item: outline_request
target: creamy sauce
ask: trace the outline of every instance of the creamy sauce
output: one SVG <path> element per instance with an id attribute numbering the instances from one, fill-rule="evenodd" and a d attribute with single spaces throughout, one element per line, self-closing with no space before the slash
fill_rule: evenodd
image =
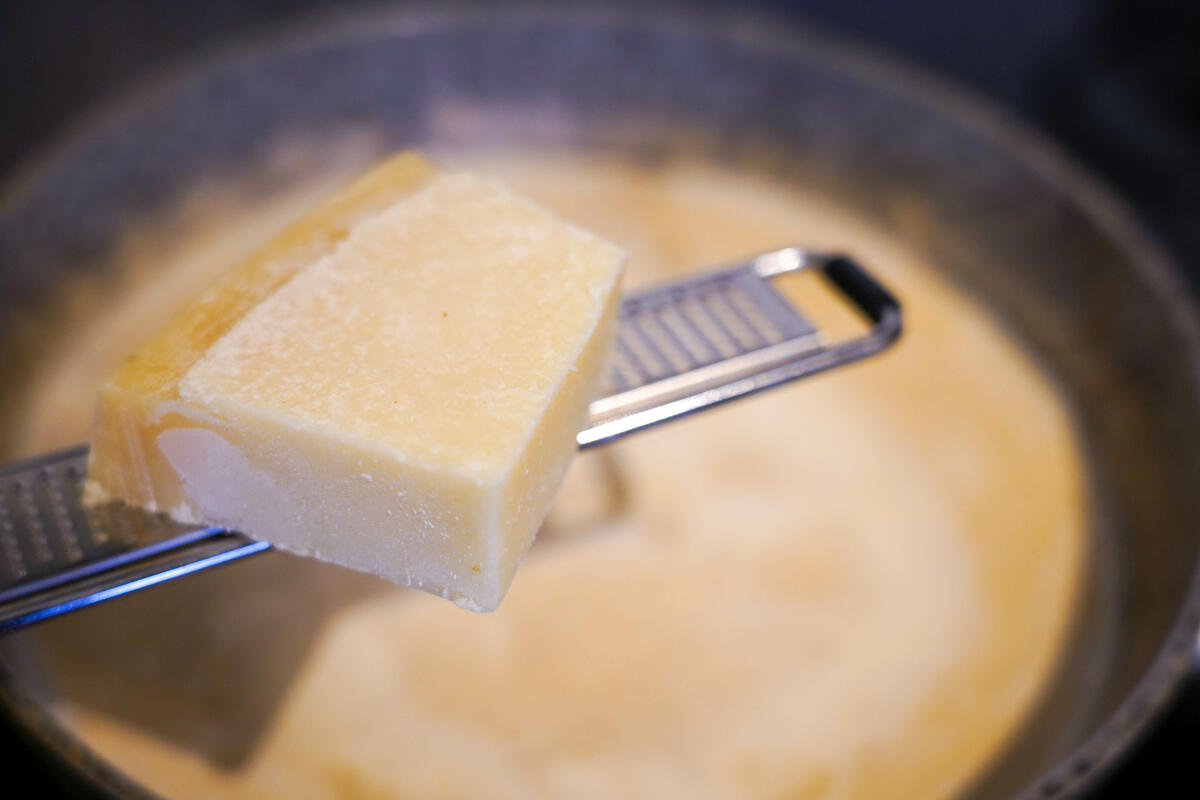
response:
<path id="1" fill-rule="evenodd" d="M 695 162 L 645 169 L 571 157 L 528 159 L 490 155 L 452 161 L 493 175 L 631 250 L 628 286 L 788 244 L 806 243 L 851 251 L 894 288 L 906 306 L 903 342 L 882 358 L 692 418 L 578 459 L 551 519 L 498 612 L 482 616 L 331 567 L 273 554 L 61 619 L 30 634 L 66 722 L 100 753 L 153 790 L 170 797 L 301 798 L 555 797 L 938 798 L 959 791 L 1016 728 L 1050 673 L 1071 617 L 1083 554 L 1085 525 L 1081 459 L 1064 406 L 1047 379 L 984 312 L 944 283 L 899 242 L 796 188 Z M 61 361 L 37 390 L 46 398 L 87 396 L 101 372 L 169 301 L 148 302 L 166 283 L 133 285 L 115 314 L 81 330 L 81 341 L 96 342 L 103 330 L 114 351 Z M 158 262 L 195 276 L 266 235 L 298 200 L 291 197 L 224 222 L 200 223 Z M 85 434 L 87 408 L 51 402 L 31 406 L 31 450 Z"/>

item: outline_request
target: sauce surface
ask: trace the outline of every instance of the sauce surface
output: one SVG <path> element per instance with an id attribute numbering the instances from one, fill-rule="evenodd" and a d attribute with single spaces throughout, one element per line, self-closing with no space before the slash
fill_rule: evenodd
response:
<path id="1" fill-rule="evenodd" d="M 1084 468 L 1066 408 L 1047 378 L 988 315 L 879 230 L 794 187 L 695 161 L 644 168 L 577 156 L 455 155 L 445 162 L 499 177 L 566 217 L 630 249 L 628 287 L 796 243 L 849 251 L 876 272 L 904 301 L 906 328 L 901 344 L 880 358 L 710 412 L 578 458 L 554 512 L 498 612 L 482 616 L 336 568 L 279 555 L 253 560 L 90 609 L 25 634 L 66 723 L 102 755 L 163 796 L 256 798 L 601 797 L 778 798 L 947 797 L 962 788 L 1014 731 L 1052 670 L 1073 611 L 1085 547 Z M 130 282 L 114 312 L 83 327 L 32 395 L 26 449 L 43 449 L 84 438 L 90 409 L 79 406 L 109 365 L 214 272 L 325 190 L 322 185 L 228 214 L 205 214 L 170 244 L 129 255 Z M 152 256 L 166 282 L 139 266 Z"/>

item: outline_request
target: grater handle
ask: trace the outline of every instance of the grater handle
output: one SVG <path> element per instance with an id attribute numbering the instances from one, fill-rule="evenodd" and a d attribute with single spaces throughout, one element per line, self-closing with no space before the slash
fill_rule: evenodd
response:
<path id="1" fill-rule="evenodd" d="M 891 293 L 853 260 L 844 256 L 833 256 L 818 267 L 830 281 L 847 298 L 872 322 L 872 327 L 866 338 L 870 339 L 873 348 L 870 352 L 877 352 L 894 342 L 900 335 L 902 326 L 900 303 Z"/>
<path id="2" fill-rule="evenodd" d="M 768 284 L 776 277 L 809 269 L 819 272 L 872 325 L 865 334 L 826 346 L 816 341 L 816 331 L 789 302 L 777 296 L 766 308 L 782 303 L 801 323 L 793 339 L 774 346 L 751 350 L 692 371 L 674 375 L 622 394 L 602 398 L 593 403 L 589 423 L 577 438 L 581 450 L 608 443 L 635 432 L 836 367 L 852 363 L 882 352 L 897 340 L 902 330 L 901 306 L 895 297 L 852 258 L 792 247 L 765 253 L 745 265 L 720 274 L 763 283 L 760 289 L 774 295 Z M 635 295 L 624 306 L 635 306 L 642 297 Z M 803 334 L 805 330 L 815 335 L 811 338 Z"/>
<path id="3" fill-rule="evenodd" d="M 837 344 L 830 348 L 831 366 L 839 366 L 863 359 L 881 352 L 894 343 L 900 336 L 902 329 L 901 307 L 897 299 L 855 261 L 845 256 L 834 256 L 825 261 L 819 262 L 817 266 L 824 275 L 871 323 L 869 331 L 861 337 Z"/>

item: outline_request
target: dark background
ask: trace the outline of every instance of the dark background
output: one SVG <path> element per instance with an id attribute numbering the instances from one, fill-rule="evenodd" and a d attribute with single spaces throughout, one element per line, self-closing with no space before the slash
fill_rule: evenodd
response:
<path id="1" fill-rule="evenodd" d="M 1045 133 L 1119 191 L 1200 283 L 1200 3 L 1153 0 L 760 0 L 735 4 L 761 13 L 776 14 L 886 51 L 984 96 Z M 88 113 L 160 71 L 233 41 L 288 23 L 345 11 L 347 5 L 301 0 L 93 0 L 0 0 L 0 182 L 10 178 Z M 1156 787 L 1177 787 L 1171 794 L 1195 795 L 1192 763 L 1200 753 L 1200 688 L 1192 686 L 1160 730 L 1104 788 L 1101 797 L 1146 796 Z M 39 776 L 37 759 L 0 727 L 0 769 L 6 766 L 0 795 L 20 785 L 20 775 Z M 55 797 L 44 785 L 27 796 Z M 698 6 L 733 6 L 708 0 Z"/>
<path id="2" fill-rule="evenodd" d="M 703 0 L 693 5 L 738 7 L 785 16 L 885 50 L 987 96 L 1060 140 L 1073 154 L 1118 186 L 1186 262 L 1200 265 L 1200 129 L 1200 3 L 1171 0 L 747 0 L 725 3 Z M 344 11 L 349 4 L 293 0 L 0 0 L 0 181 L 88 111 L 157 72 L 235 39 L 305 18 Z"/>

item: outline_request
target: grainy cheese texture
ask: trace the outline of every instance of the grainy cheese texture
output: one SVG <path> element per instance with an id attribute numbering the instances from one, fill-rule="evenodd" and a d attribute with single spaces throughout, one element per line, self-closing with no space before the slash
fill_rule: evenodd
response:
<path id="1" fill-rule="evenodd" d="M 170 513 L 180 520 L 221 524 L 289 550 L 369 572 L 444 596 L 477 611 L 498 606 L 562 479 L 607 355 L 624 255 L 616 246 L 568 224 L 496 183 L 467 174 L 438 173 L 411 154 L 388 162 L 267 246 L 262 254 L 236 269 L 117 371 L 102 391 L 88 487 L 92 503 L 115 499 Z"/>

